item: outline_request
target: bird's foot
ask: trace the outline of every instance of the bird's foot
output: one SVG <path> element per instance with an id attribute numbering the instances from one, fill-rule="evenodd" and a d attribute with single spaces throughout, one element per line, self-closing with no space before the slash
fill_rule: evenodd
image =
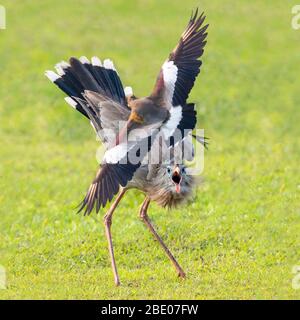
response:
<path id="1" fill-rule="evenodd" d="M 181 269 L 177 270 L 178 272 L 178 277 L 182 277 L 180 278 L 184 279 L 186 278 L 186 276 L 185 272 Z"/>

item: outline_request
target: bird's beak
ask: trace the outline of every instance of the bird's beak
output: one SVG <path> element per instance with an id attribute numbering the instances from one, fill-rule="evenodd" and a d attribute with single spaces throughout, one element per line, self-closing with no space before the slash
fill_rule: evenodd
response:
<path id="1" fill-rule="evenodd" d="M 178 166 L 177 165 L 173 172 L 172 179 L 172 180 L 175 185 L 175 189 L 176 193 L 180 193 L 181 189 L 181 185 L 180 185 L 182 178 L 180 174 L 180 170 Z"/>
<path id="2" fill-rule="evenodd" d="M 130 130 L 132 130 L 137 124 L 141 124 L 143 123 L 143 119 L 134 111 L 132 111 L 125 125 L 121 130 L 118 135 L 116 139 L 116 145 L 117 145 L 124 141 L 126 136 Z"/>

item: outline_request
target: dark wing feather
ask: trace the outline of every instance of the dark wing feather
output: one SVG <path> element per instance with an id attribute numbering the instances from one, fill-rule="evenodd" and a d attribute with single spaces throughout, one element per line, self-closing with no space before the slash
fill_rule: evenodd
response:
<path id="1" fill-rule="evenodd" d="M 170 54 L 168 59 L 164 64 L 160 72 L 152 95 L 155 96 L 159 96 L 163 95 L 164 101 L 172 105 L 172 106 L 185 105 L 186 101 L 193 86 L 196 78 L 199 73 L 202 61 L 198 59 L 202 56 L 206 42 L 207 31 L 208 25 L 203 26 L 205 18 L 203 13 L 198 17 L 198 8 L 195 13 L 191 16 L 190 20 L 177 45 L 174 50 Z"/>
<path id="2" fill-rule="evenodd" d="M 103 163 L 90 187 L 89 188 L 87 194 L 81 203 L 78 212 L 84 210 L 84 214 L 90 214 L 95 206 L 97 212 L 118 193 L 119 187 L 126 187 L 127 185 L 132 179 L 136 171 L 141 165 L 143 159 L 150 150 L 157 132 L 155 131 L 152 135 L 142 139 L 130 149 L 122 159 L 115 163 Z M 139 154 L 139 158 L 140 160 L 135 163 L 130 162 L 133 154 Z M 147 148 L 142 147 L 147 143 Z"/>
<path id="3" fill-rule="evenodd" d="M 86 99 L 84 92 L 89 91 L 95 92 L 100 94 L 105 98 L 117 103 L 125 109 L 130 111 L 127 105 L 123 86 L 117 72 L 114 68 L 113 63 L 108 59 L 104 61 L 104 65 L 102 65 L 99 59 L 95 57 L 92 58 L 92 64 L 85 56 L 79 59 L 72 57 L 69 62 L 62 62 L 57 64 L 56 67 L 58 74 L 52 71 L 47 71 L 46 76 L 64 92 L 68 95 L 67 102 L 94 123 L 96 117 L 98 116 L 93 108 Z M 100 118 L 96 121 L 100 124 Z M 91 119 L 91 115 L 94 117 Z"/>
<path id="4" fill-rule="evenodd" d="M 63 91 L 69 96 L 65 100 L 73 107 L 89 119 L 95 130 L 103 142 L 110 142 L 103 129 L 111 125 L 106 123 L 104 127 L 101 117 L 100 106 L 101 102 L 105 104 L 104 109 L 108 109 L 112 116 L 108 119 L 112 125 L 121 121 L 126 121 L 130 113 L 125 96 L 123 85 L 111 60 L 105 59 L 103 65 L 97 57 L 93 57 L 91 63 L 85 56 L 79 59 L 72 57 L 69 62 L 61 62 L 56 65 L 57 73 L 50 71 L 46 72 L 47 77 Z"/>

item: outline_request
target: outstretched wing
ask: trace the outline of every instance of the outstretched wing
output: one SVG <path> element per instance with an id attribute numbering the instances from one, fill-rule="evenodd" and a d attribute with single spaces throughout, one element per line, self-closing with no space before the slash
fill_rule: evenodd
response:
<path id="1" fill-rule="evenodd" d="M 120 186 L 125 187 L 132 179 L 136 171 L 141 165 L 146 154 L 150 151 L 153 140 L 154 141 L 156 133 L 145 137 L 138 142 L 135 142 L 131 144 L 125 143 L 120 144 L 108 150 L 107 151 L 104 156 L 104 161 L 88 191 L 84 199 L 81 204 L 78 212 L 84 210 L 84 214 L 90 214 L 94 207 L 96 207 L 96 213 L 103 207 L 116 195 Z"/>
<path id="2" fill-rule="evenodd" d="M 94 180 L 90 186 L 86 195 L 84 199 L 81 203 L 78 212 L 82 211 L 84 208 L 84 214 L 90 214 L 94 207 L 96 206 L 96 212 L 100 211 L 100 208 L 105 206 L 107 202 L 111 200 L 116 193 L 118 192 L 120 185 L 124 187 L 126 186 L 127 182 L 131 180 L 138 164 L 132 165 L 129 169 L 128 165 L 114 164 L 104 164 L 98 171 L 96 176 Z"/>
<path id="3" fill-rule="evenodd" d="M 77 58 L 71 57 L 69 63 L 61 62 L 56 65 L 56 72 L 52 71 L 46 71 L 46 76 L 66 94 L 69 96 L 65 98 L 67 103 L 88 118 L 95 129 L 104 142 L 106 142 L 105 136 L 98 133 L 102 128 L 102 120 L 99 112 L 100 108 L 99 106 L 100 102 L 106 102 L 106 108 L 108 103 L 113 111 L 115 116 L 114 120 L 125 120 L 124 115 L 128 117 L 130 110 L 128 107 L 122 83 L 112 61 L 108 59 L 104 60 L 103 65 L 98 57 L 92 57 L 91 62 L 85 57 Z"/>
<path id="4" fill-rule="evenodd" d="M 191 16 L 190 20 L 177 45 L 170 54 L 168 60 L 166 60 L 161 69 L 153 91 L 152 96 L 162 98 L 165 105 L 169 109 L 173 106 L 185 105 L 186 101 L 193 86 L 196 78 L 199 73 L 202 61 L 198 59 L 202 56 L 206 42 L 207 31 L 208 25 L 203 26 L 205 18 L 203 13 L 198 17 L 198 8 L 195 13 Z"/>

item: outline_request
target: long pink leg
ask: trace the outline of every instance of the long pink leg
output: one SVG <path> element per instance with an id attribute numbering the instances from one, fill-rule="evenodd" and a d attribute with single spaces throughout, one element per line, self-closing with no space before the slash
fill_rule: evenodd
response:
<path id="1" fill-rule="evenodd" d="M 185 278 L 185 274 L 184 272 L 170 251 L 157 233 L 152 224 L 147 214 L 148 206 L 149 208 L 150 200 L 147 196 L 143 203 L 140 210 L 140 217 L 150 231 L 158 241 L 162 247 L 168 257 L 174 266 L 177 272 L 179 277 Z"/>
<path id="2" fill-rule="evenodd" d="M 106 237 L 107 237 L 109 251 L 114 277 L 114 281 L 117 287 L 120 283 L 119 276 L 117 270 L 114 254 L 112 239 L 111 230 L 112 220 L 112 216 L 119 203 L 126 191 L 125 189 L 121 189 L 115 200 L 104 217 L 104 221 Z"/>

